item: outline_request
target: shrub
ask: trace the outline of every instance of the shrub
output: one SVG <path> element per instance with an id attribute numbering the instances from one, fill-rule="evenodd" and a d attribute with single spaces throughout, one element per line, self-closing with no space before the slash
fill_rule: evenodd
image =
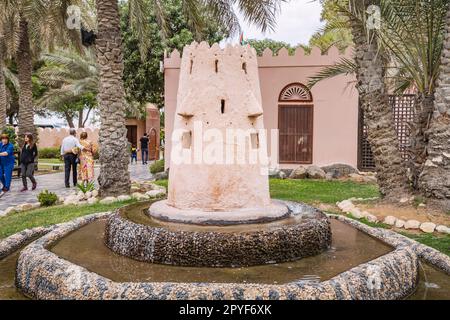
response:
<path id="1" fill-rule="evenodd" d="M 163 160 L 156 160 L 150 167 L 150 171 L 153 175 L 154 174 L 166 171 L 165 170 L 165 161 Z"/>
<path id="2" fill-rule="evenodd" d="M 47 191 L 49 190 L 45 190 L 41 192 L 40 192 L 38 196 L 38 201 L 40 202 L 41 206 L 48 207 L 54 205 L 58 200 L 58 196 L 54 193 Z"/>
<path id="3" fill-rule="evenodd" d="M 88 193 L 86 192 L 91 192 L 95 190 L 95 184 L 92 180 L 91 182 L 87 183 L 87 185 L 85 185 L 82 183 L 78 183 L 77 186 L 78 190 L 79 190 L 84 194 Z"/>
<path id="4" fill-rule="evenodd" d="M 52 148 L 43 148 L 39 149 L 38 154 L 39 152 L 39 158 L 44 159 L 50 159 L 59 158 L 60 156 L 60 148 L 54 147 L 50 147 Z"/>

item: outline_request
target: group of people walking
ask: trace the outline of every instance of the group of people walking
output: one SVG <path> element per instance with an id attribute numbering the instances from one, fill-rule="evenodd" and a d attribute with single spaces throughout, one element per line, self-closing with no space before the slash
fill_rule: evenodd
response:
<path id="1" fill-rule="evenodd" d="M 70 188 L 70 178 L 72 173 L 72 180 L 73 186 L 77 186 L 79 179 L 85 186 L 94 180 L 94 159 L 97 149 L 93 142 L 89 140 L 87 132 L 81 132 L 79 140 L 76 136 L 78 132 L 74 129 L 70 129 L 69 135 L 63 139 L 60 150 L 60 155 L 64 162 L 65 179 L 64 180 L 66 188 Z M 37 182 L 34 175 L 38 150 L 33 135 L 27 133 L 24 137 L 24 143 L 20 153 L 20 168 L 23 186 L 20 192 L 25 192 L 29 190 L 28 185 L 28 180 L 31 180 L 31 190 L 37 189 Z M 6 134 L 0 135 L 0 180 L 2 187 L 0 190 L 0 197 L 10 191 L 12 177 L 15 166 L 14 146 L 10 141 L 10 137 Z M 149 146 L 149 139 L 146 132 L 140 140 L 142 160 L 143 165 L 148 164 Z M 139 150 L 136 145 L 131 145 L 131 162 L 137 161 L 137 153 Z"/>
<path id="2" fill-rule="evenodd" d="M 70 174 L 72 171 L 72 181 L 74 186 L 78 185 L 78 180 L 81 180 L 84 185 L 86 185 L 94 180 L 94 156 L 97 150 L 92 141 L 88 140 L 88 135 L 85 131 L 80 134 L 80 140 L 77 139 L 75 129 L 71 129 L 69 136 L 63 139 L 61 147 L 61 156 L 64 160 L 65 174 L 65 184 L 66 188 L 70 188 Z M 77 170 L 78 165 L 80 165 L 80 171 Z"/>
<path id="3" fill-rule="evenodd" d="M 70 174 L 72 171 L 72 182 L 75 187 L 80 179 L 85 185 L 94 180 L 94 156 L 97 150 L 94 144 L 89 140 L 86 132 L 81 133 L 79 141 L 77 138 L 75 129 L 71 129 L 69 136 L 62 141 L 61 150 L 61 156 L 64 160 L 65 172 L 65 187 L 70 188 Z M 20 154 L 20 169 L 23 187 L 20 191 L 25 192 L 29 190 L 28 183 L 29 179 L 31 182 L 31 190 L 37 189 L 37 182 L 34 175 L 38 150 L 32 134 L 25 134 L 24 141 Z M 11 143 L 10 138 L 7 134 L 2 134 L 0 138 L 0 181 L 2 186 L 0 190 L 0 197 L 11 190 L 11 182 L 15 166 L 14 145 Z M 81 167 L 77 170 L 78 165 Z"/>
<path id="4" fill-rule="evenodd" d="M 38 151 L 32 135 L 27 133 L 24 137 L 24 143 L 20 155 L 20 168 L 22 176 L 23 187 L 21 191 L 23 192 L 28 190 L 28 184 L 27 179 L 30 179 L 32 186 L 32 190 L 36 190 L 37 184 L 35 177 L 34 179 L 35 161 L 38 154 Z M 15 165 L 14 147 L 10 140 L 9 136 L 3 133 L 0 137 L 1 138 L 0 149 L 0 181 L 2 185 L 2 188 L 0 192 L 0 196 L 1 196 L 10 191 L 12 176 Z"/>

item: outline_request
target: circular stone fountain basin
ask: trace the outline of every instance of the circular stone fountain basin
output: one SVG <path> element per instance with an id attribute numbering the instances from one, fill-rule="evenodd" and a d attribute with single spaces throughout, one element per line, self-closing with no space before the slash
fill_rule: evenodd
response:
<path id="1" fill-rule="evenodd" d="M 36 299 L 249 299 L 401 299 L 409 296 L 416 288 L 418 277 L 418 257 L 411 248 L 401 245 L 392 251 L 389 247 L 350 226 L 338 221 L 332 221 L 336 228 L 335 248 L 331 248 L 317 256 L 283 264 L 244 268 L 193 268 L 157 265 L 138 261 L 114 254 L 104 246 L 102 232 L 107 214 L 97 214 L 72 221 L 59 226 L 21 251 L 16 270 L 16 284 L 18 289 L 27 296 Z M 381 286 L 371 286 L 374 274 L 380 281 Z"/>
<path id="2" fill-rule="evenodd" d="M 327 249 L 331 243 L 331 230 L 329 221 L 325 214 L 314 208 L 298 203 L 279 201 L 275 202 L 276 208 L 283 208 L 285 218 L 271 222 L 253 224 L 223 225 L 213 226 L 207 225 L 203 226 L 162 221 L 151 216 L 139 221 L 134 221 L 127 216 L 127 208 L 119 210 L 109 218 L 105 231 L 105 243 L 114 252 L 140 261 L 170 265 L 198 267 L 227 267 L 250 266 L 293 261 L 306 257 L 317 255 Z"/>

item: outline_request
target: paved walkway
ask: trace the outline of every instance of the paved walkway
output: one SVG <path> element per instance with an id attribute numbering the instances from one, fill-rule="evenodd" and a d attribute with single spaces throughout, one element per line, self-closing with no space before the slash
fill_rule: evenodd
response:
<path id="1" fill-rule="evenodd" d="M 58 173 L 48 174 L 39 176 L 35 176 L 39 187 L 34 191 L 20 192 L 22 188 L 22 180 L 20 179 L 14 178 L 12 182 L 11 191 L 4 195 L 0 200 L 0 211 L 4 210 L 9 207 L 25 203 L 33 203 L 37 202 L 37 196 L 41 191 L 46 189 L 59 195 L 60 196 L 65 196 L 77 189 L 73 187 L 69 189 L 65 188 L 64 179 L 64 175 L 63 171 Z M 131 180 L 149 180 L 152 176 L 147 165 L 143 165 L 139 163 L 130 165 Z M 97 166 L 95 170 L 97 179 L 99 169 Z M 31 186 L 31 182 L 29 182 L 29 189 Z"/>

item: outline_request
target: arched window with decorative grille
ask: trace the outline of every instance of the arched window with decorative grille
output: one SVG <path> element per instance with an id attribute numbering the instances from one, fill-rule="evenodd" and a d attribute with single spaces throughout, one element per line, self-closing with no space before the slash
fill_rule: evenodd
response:
<path id="1" fill-rule="evenodd" d="M 300 83 L 292 83 L 283 88 L 283 89 L 280 94 L 279 98 L 279 102 L 312 102 L 313 98 L 311 93 L 309 89 L 304 85 Z"/>
<path id="2" fill-rule="evenodd" d="M 309 89 L 304 85 L 300 83 L 291 83 L 283 88 L 279 96 L 278 122 L 279 130 L 279 162 L 286 164 L 313 164 L 313 128 L 314 114 L 313 97 Z"/>

